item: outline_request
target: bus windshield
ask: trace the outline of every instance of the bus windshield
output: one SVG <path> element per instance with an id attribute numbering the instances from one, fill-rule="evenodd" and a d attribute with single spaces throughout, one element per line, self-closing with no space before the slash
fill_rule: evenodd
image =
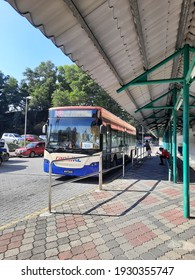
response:
<path id="1" fill-rule="evenodd" d="M 57 118 L 50 118 L 48 125 L 48 140 L 46 149 L 50 152 L 59 152 L 64 151 L 72 153 L 73 152 L 78 152 L 82 150 L 89 151 L 100 150 L 100 125 L 94 125 L 95 118 L 89 117 L 75 117 L 61 118 L 55 117 Z"/>

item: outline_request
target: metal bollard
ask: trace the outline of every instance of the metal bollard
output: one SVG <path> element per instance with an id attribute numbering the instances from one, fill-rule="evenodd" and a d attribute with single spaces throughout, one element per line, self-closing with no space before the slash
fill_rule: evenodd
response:
<path id="1" fill-rule="evenodd" d="M 169 165 L 169 173 L 168 178 L 169 176 L 168 180 L 170 183 L 172 176 L 172 171 Z"/>
<path id="2" fill-rule="evenodd" d="M 123 179 L 125 175 L 125 154 L 123 152 Z"/>
<path id="3" fill-rule="evenodd" d="M 51 185 L 52 181 L 51 183 L 52 177 L 52 160 L 49 165 L 49 197 L 48 195 L 49 204 L 48 205 L 49 211 L 51 214 Z"/>
<path id="4" fill-rule="evenodd" d="M 103 175 L 102 170 L 102 152 L 100 153 L 99 162 L 99 190 L 102 190 L 102 175 L 103 177 L 102 173 Z"/>

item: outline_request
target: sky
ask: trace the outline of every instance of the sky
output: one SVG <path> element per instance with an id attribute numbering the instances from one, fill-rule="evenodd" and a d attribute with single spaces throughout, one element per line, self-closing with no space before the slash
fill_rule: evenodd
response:
<path id="1" fill-rule="evenodd" d="M 64 65 L 69 65 L 73 63 L 68 57 L 64 55 L 60 49 L 59 49 L 37 29 L 30 24 L 26 19 L 20 15 L 4 0 L 0 0 L 0 24 L 1 28 L 0 43 L 0 70 L 4 75 L 8 75 L 16 78 L 20 82 L 24 78 L 23 73 L 27 67 L 31 68 L 33 70 L 43 62 L 50 60 L 55 66 Z"/>

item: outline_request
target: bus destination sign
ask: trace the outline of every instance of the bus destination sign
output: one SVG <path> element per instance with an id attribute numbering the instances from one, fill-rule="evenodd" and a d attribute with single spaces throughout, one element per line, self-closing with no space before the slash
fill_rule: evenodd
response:
<path id="1" fill-rule="evenodd" d="M 92 117 L 92 115 L 93 111 L 91 110 L 55 110 L 54 117 Z"/>

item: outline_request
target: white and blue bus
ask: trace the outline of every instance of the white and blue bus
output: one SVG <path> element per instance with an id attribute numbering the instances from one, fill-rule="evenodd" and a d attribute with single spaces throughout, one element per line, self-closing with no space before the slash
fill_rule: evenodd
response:
<path id="1" fill-rule="evenodd" d="M 125 152 L 126 159 L 130 157 L 131 149 L 135 149 L 136 129 L 131 125 L 101 107 L 87 106 L 68 106 L 66 107 L 60 107 L 50 108 L 48 121 L 46 125 L 47 137 L 46 145 L 44 155 L 44 171 L 49 173 L 49 166 L 51 161 L 55 161 L 52 164 L 52 173 L 70 176 L 84 176 L 99 171 L 99 163 L 98 159 L 101 151 L 103 155 L 103 170 L 108 169 L 119 164 L 121 160 L 122 156 L 120 152 Z"/>

